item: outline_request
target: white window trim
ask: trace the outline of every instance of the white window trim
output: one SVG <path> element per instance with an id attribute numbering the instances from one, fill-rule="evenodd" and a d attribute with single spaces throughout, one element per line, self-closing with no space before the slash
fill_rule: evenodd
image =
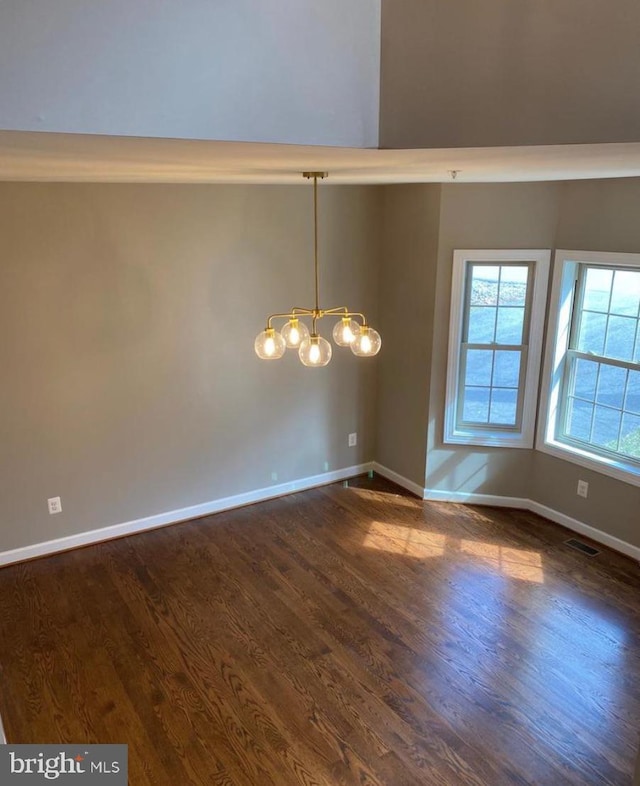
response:
<path id="1" fill-rule="evenodd" d="M 533 448 L 535 426 L 536 401 L 539 377 L 547 286 L 550 262 L 550 249 L 494 249 L 490 250 L 454 250 L 446 393 L 444 443 L 449 444 L 460 444 L 502 447 Z M 489 263 L 524 262 L 533 264 L 533 272 L 529 337 L 526 367 L 522 384 L 524 390 L 521 427 L 518 431 L 496 427 L 490 430 L 486 429 L 462 428 L 456 425 L 456 413 L 461 345 L 464 314 L 464 291 L 467 262 L 485 262 Z"/>
<path id="2" fill-rule="evenodd" d="M 547 249 L 496 249 L 490 250 L 454 250 L 453 266 L 445 406 L 444 443 L 517 448 L 532 448 L 534 442 L 536 405 L 542 348 L 542 341 L 551 252 Z M 524 387 L 521 429 L 516 431 L 499 428 L 488 429 L 460 428 L 456 422 L 459 369 L 464 312 L 464 297 L 465 277 L 467 262 L 525 262 L 533 264 L 533 273 L 529 338 L 525 374 L 521 383 Z"/>
<path id="3" fill-rule="evenodd" d="M 581 262 L 591 265 L 628 267 L 640 270 L 640 253 L 593 252 L 557 249 L 555 253 L 549 322 L 540 400 L 540 410 L 541 414 L 536 441 L 536 449 L 542 452 L 632 484 L 640 486 L 640 468 L 624 460 L 597 455 L 573 445 L 560 441 L 555 437 L 560 408 L 560 392 L 565 354 L 568 346 L 572 312 L 573 293 L 577 267 Z"/>

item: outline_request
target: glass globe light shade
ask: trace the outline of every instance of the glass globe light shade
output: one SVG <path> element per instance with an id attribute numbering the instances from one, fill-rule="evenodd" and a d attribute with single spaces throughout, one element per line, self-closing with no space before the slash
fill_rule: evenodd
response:
<path id="1" fill-rule="evenodd" d="M 333 329 L 333 338 L 335 343 L 340 346 L 350 346 L 360 332 L 360 327 L 358 323 L 348 317 L 344 317 L 336 323 Z"/>
<path id="2" fill-rule="evenodd" d="M 331 359 L 332 353 L 332 348 L 330 343 L 325 339 L 316 334 L 312 334 L 301 343 L 298 353 L 301 361 L 305 366 L 314 367 L 326 366 Z"/>
<path id="3" fill-rule="evenodd" d="M 259 358 L 268 360 L 281 358 L 286 350 L 286 344 L 284 339 L 280 333 L 276 332 L 274 328 L 267 328 L 257 335 L 254 345 L 255 351 Z"/>
<path id="4" fill-rule="evenodd" d="M 378 332 L 368 326 L 361 326 L 359 334 L 351 345 L 351 350 L 355 355 L 364 357 L 376 355 L 379 351 L 381 346 L 381 338 Z"/>
<path id="5" fill-rule="evenodd" d="M 297 318 L 293 317 L 287 322 L 282 329 L 281 334 L 285 341 L 287 348 L 298 349 L 302 342 L 309 337 L 309 332 L 307 326 Z"/>

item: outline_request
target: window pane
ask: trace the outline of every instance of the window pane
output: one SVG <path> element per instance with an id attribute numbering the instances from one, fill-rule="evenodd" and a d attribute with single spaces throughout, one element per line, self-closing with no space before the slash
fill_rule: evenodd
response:
<path id="1" fill-rule="evenodd" d="M 627 370 L 619 367 L 600 364 L 600 367 L 596 399 L 597 403 L 602 404 L 621 409 L 623 404 L 627 374 Z"/>
<path id="2" fill-rule="evenodd" d="M 585 352 L 593 352 L 602 356 L 603 352 L 607 321 L 606 315 L 585 311 L 582 314 L 578 344 L 578 350 Z"/>
<path id="3" fill-rule="evenodd" d="M 450 444 L 503 445 L 513 447 L 532 447 L 534 437 L 540 356 L 540 338 L 544 330 L 545 297 L 549 268 L 550 251 L 514 249 L 494 252 L 487 250 L 454 250 L 453 271 L 449 343 L 443 442 Z M 533 330 L 537 339 L 531 348 L 527 345 Z M 533 298 L 534 283 L 539 297 Z"/>
<path id="4" fill-rule="evenodd" d="M 494 364 L 492 385 L 499 387 L 510 387 L 517 388 L 519 383 L 521 356 L 521 351 L 496 351 Z"/>
<path id="5" fill-rule="evenodd" d="M 470 305 L 496 305 L 498 296 L 499 267 L 496 266 L 472 264 L 471 294 Z"/>
<path id="6" fill-rule="evenodd" d="M 634 413 L 640 414 L 640 372 L 636 371 L 629 371 L 627 386 L 625 405 L 625 409 Z"/>
<path id="7" fill-rule="evenodd" d="M 632 316 L 637 316 L 640 304 L 640 272 L 623 270 L 616 270 L 614 277 L 610 312 L 617 314 Z"/>
<path id="8" fill-rule="evenodd" d="M 640 417 L 633 415 L 623 414 L 622 429 L 619 450 L 625 454 L 640 459 Z"/>
<path id="9" fill-rule="evenodd" d="M 490 423 L 516 426 L 517 401 L 517 390 L 494 388 L 492 391 L 490 413 Z"/>
<path id="10" fill-rule="evenodd" d="M 488 307 L 470 307 L 468 335 L 468 343 L 478 343 L 485 344 L 494 342 L 495 334 L 496 308 Z"/>
<path id="11" fill-rule="evenodd" d="M 592 267 L 587 269 L 585 280 L 585 287 L 583 308 L 589 310 L 606 312 L 608 310 L 613 276 L 613 271 L 605 269 Z"/>
<path id="12" fill-rule="evenodd" d="M 552 425 L 554 438 L 548 440 L 549 444 L 560 446 L 563 441 L 569 446 L 573 440 L 581 447 L 581 456 L 601 462 L 602 472 L 615 475 L 617 471 L 637 472 L 640 478 L 640 365 L 635 365 L 634 355 L 640 357 L 640 254 L 621 256 L 603 254 L 603 266 L 573 260 L 567 256 L 562 261 L 562 279 L 554 289 L 554 297 L 559 299 L 562 311 L 557 324 L 557 343 L 554 349 L 563 362 L 557 369 L 564 375 L 558 389 L 563 398 L 557 407 L 549 406 L 547 428 Z M 555 379 L 553 372 L 547 382 L 551 391 L 554 387 Z M 612 456 L 619 456 L 619 464 L 611 464 Z M 574 460 L 581 463 L 577 453 Z"/>
<path id="13" fill-rule="evenodd" d="M 598 368 L 599 364 L 593 361 L 581 359 L 576 359 L 573 395 L 593 401 L 595 398 L 596 386 L 598 374 Z"/>
<path id="14" fill-rule="evenodd" d="M 585 441 L 589 441 L 591 432 L 591 426 L 593 411 L 593 405 L 576 399 L 569 399 L 568 413 L 566 431 L 567 435 L 576 439 Z"/>
<path id="15" fill-rule="evenodd" d="M 529 270 L 528 266 L 509 266 L 501 266 L 501 273 L 499 295 L 498 301 L 500 305 L 521 306 L 525 307 L 526 299 L 527 283 Z"/>
<path id="16" fill-rule="evenodd" d="M 608 322 L 605 346 L 605 352 L 606 356 L 624 360 L 632 360 L 637 321 L 635 318 L 616 316 L 611 315 Z"/>
<path id="17" fill-rule="evenodd" d="M 517 308 L 498 308 L 496 338 L 496 342 L 502 344 L 513 344 L 518 345 L 522 344 L 524 317 L 524 308 Z"/>
<path id="18" fill-rule="evenodd" d="M 593 444 L 600 446 L 609 450 L 616 451 L 618 447 L 618 433 L 620 425 L 621 415 L 619 411 L 602 407 L 596 405 L 595 409 L 592 439 Z"/>
<path id="19" fill-rule="evenodd" d="M 494 352 L 486 350 L 468 350 L 466 356 L 465 385 L 490 387 L 491 382 Z"/>
<path id="20" fill-rule="evenodd" d="M 490 389 L 484 388 L 467 386 L 464 391 L 463 414 L 463 420 L 468 422 L 483 423 L 488 423 L 489 413 Z"/>

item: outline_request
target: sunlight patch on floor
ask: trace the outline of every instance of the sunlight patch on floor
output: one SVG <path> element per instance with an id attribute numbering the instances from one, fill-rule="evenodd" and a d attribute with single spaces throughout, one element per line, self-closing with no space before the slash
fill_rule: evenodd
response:
<path id="1" fill-rule="evenodd" d="M 489 542 L 455 538 L 441 533 L 378 521 L 372 521 L 363 543 L 364 547 L 419 559 L 424 559 L 444 556 L 447 550 L 468 555 L 489 566 L 506 577 L 536 583 L 544 583 L 544 577 L 540 552 L 519 549 Z"/>
<path id="2" fill-rule="evenodd" d="M 476 557 L 496 568 L 509 577 L 543 584 L 544 578 L 541 555 L 537 552 L 512 548 L 490 543 L 467 540 L 462 540 L 459 547 L 462 552 Z"/>
<path id="3" fill-rule="evenodd" d="M 398 554 L 414 557 L 419 559 L 443 555 L 446 541 L 446 535 L 427 531 L 375 521 L 371 525 L 368 533 L 363 543 L 366 547 Z"/>

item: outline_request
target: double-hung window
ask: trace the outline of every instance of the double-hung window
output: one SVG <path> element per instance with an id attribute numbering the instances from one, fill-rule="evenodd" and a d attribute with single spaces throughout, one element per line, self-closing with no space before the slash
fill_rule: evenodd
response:
<path id="1" fill-rule="evenodd" d="M 640 254 L 623 254 L 557 251 L 552 300 L 553 310 L 543 390 L 544 419 L 542 423 L 538 448 L 617 477 L 640 484 Z"/>
<path id="2" fill-rule="evenodd" d="M 521 447 L 532 447 L 550 253 L 546 250 L 458 250 L 454 252 L 444 437 L 444 443 Z"/>

